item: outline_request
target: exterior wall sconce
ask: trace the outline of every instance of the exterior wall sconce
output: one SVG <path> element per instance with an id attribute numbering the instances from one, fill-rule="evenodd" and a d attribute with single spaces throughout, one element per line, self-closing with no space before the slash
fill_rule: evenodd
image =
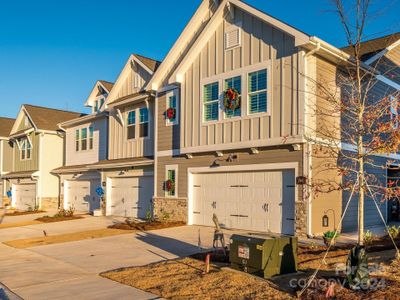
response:
<path id="1" fill-rule="evenodd" d="M 324 216 L 322 218 L 322 226 L 325 227 L 329 227 L 329 221 L 328 212 L 332 212 L 333 216 L 333 221 L 334 229 L 336 229 L 336 228 L 335 211 L 333 209 L 329 209 L 325 211 L 324 212 Z"/>
<path id="2" fill-rule="evenodd" d="M 106 182 L 104 180 L 102 183 L 103 188 L 104 187 L 106 187 Z"/>
<path id="3" fill-rule="evenodd" d="M 186 158 L 188 159 L 192 159 L 193 157 L 193 155 L 191 154 L 186 154 Z"/>
<path id="4" fill-rule="evenodd" d="M 292 147 L 294 151 L 300 151 L 301 149 L 301 145 L 299 144 L 293 144 Z"/>
<path id="5" fill-rule="evenodd" d="M 223 157 L 223 153 L 221 151 L 217 151 L 216 154 L 217 157 Z"/>
<path id="6" fill-rule="evenodd" d="M 259 150 L 256 148 L 252 148 L 250 149 L 251 153 L 252 154 L 259 154 Z"/>

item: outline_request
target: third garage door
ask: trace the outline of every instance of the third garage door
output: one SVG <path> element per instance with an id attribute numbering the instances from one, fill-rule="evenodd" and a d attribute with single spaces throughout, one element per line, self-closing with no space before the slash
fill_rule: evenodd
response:
<path id="1" fill-rule="evenodd" d="M 295 176 L 293 170 L 281 170 L 277 171 L 237 172 L 196 174 L 194 175 L 193 188 L 193 223 L 200 225 L 213 226 L 212 217 L 214 212 L 217 216 L 220 223 L 227 228 L 231 228 L 265 232 L 280 233 L 294 235 L 295 194 Z"/>
<path id="2" fill-rule="evenodd" d="M 116 216 L 139 218 L 144 219 L 151 208 L 151 201 L 153 194 L 153 177 L 140 176 L 142 177 L 116 178 L 111 179 L 111 215 Z"/>

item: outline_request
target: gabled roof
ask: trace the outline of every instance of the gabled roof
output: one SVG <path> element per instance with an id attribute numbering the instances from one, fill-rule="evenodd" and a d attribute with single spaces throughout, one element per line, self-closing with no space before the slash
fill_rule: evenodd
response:
<path id="1" fill-rule="evenodd" d="M 114 83 L 103 80 L 100 80 L 97 82 L 101 83 L 108 93 L 111 92 L 112 89 L 114 85 Z"/>
<path id="2" fill-rule="evenodd" d="M 365 41 L 360 44 L 361 46 L 361 52 L 360 54 L 362 58 L 367 59 L 371 56 L 385 49 L 400 39 L 400 32 L 368 40 Z M 348 54 L 352 55 L 352 47 L 348 46 L 344 47 L 340 49 Z"/>
<path id="3" fill-rule="evenodd" d="M 25 110 L 31 121 L 34 125 L 36 129 L 41 130 L 55 131 L 59 130 L 58 125 L 59 123 L 74 119 L 84 115 L 84 114 L 80 113 L 67 111 L 63 110 L 49 108 L 24 104 L 22 108 Z"/>
<path id="4" fill-rule="evenodd" d="M 161 62 L 144 56 L 137 54 L 133 54 L 136 58 L 142 62 L 143 64 L 153 72 L 155 72 L 161 63 Z"/>
<path id="5" fill-rule="evenodd" d="M 3 117 L 0 117 L 0 137 L 7 137 L 9 136 L 13 126 L 15 122 L 15 119 Z"/>

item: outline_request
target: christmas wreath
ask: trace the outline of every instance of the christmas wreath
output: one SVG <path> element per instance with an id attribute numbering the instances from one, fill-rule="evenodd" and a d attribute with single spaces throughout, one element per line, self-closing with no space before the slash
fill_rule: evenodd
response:
<path id="1" fill-rule="evenodd" d="M 168 108 L 166 112 L 166 116 L 169 120 L 173 120 L 175 118 L 176 114 L 176 109 L 171 107 L 172 108 Z"/>
<path id="2" fill-rule="evenodd" d="M 173 190 L 174 188 L 174 182 L 171 180 L 167 180 L 165 183 L 165 188 L 167 192 L 168 190 L 168 192 Z"/>
<path id="3" fill-rule="evenodd" d="M 241 103 L 239 93 L 235 88 L 229 88 L 225 91 L 224 96 L 224 106 L 226 110 L 233 110 L 233 111 L 239 108 Z"/>

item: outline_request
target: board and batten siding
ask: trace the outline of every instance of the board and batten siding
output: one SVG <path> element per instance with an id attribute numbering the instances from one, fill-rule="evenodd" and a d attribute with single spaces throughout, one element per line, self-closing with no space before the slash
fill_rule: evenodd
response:
<path id="1" fill-rule="evenodd" d="M 193 147 L 244 142 L 299 135 L 302 131 L 301 127 L 304 97 L 300 92 L 304 78 L 300 74 L 304 68 L 304 60 L 299 50 L 295 47 L 293 37 L 236 8 L 234 22 L 223 20 L 211 39 L 207 43 L 185 74 L 181 87 L 181 95 L 180 142 L 181 148 L 189 148 Z M 204 123 L 202 119 L 202 98 L 203 84 L 212 82 L 213 78 L 221 80 L 242 74 L 242 86 L 244 90 L 242 97 L 242 117 L 224 119 L 223 113 L 220 112 L 219 121 Z M 268 68 L 268 88 L 269 86 L 268 101 L 269 112 L 251 115 L 247 115 L 247 97 L 244 93 L 247 89 L 247 70 L 255 71 Z M 224 40 L 224 33 L 226 28 L 238 23 L 242 24 L 241 46 L 225 51 Z M 221 98 L 224 91 L 220 91 Z"/>
<path id="2" fill-rule="evenodd" d="M 98 161 L 107 159 L 107 149 L 108 125 L 107 118 L 102 118 L 89 123 L 81 124 L 77 126 L 66 129 L 66 137 L 65 141 L 66 145 L 66 160 L 65 162 L 66 166 L 71 166 L 76 165 L 96 163 Z M 80 132 L 82 128 L 88 128 L 88 147 L 89 145 L 89 127 L 93 127 L 94 132 L 93 137 L 93 149 L 89 149 L 84 151 L 76 151 L 76 140 L 75 138 L 76 130 L 80 130 Z"/>
<path id="3" fill-rule="evenodd" d="M 131 67 L 129 71 L 128 70 L 128 74 L 124 80 L 118 88 L 117 87 L 118 91 L 111 100 L 112 103 L 114 98 L 114 100 L 115 100 L 126 96 L 134 94 L 140 91 L 145 84 L 150 80 L 150 75 L 144 70 L 140 67 L 135 65 L 134 68 L 131 62 Z"/>
<path id="4" fill-rule="evenodd" d="M 38 170 L 39 166 L 39 162 L 40 140 L 40 134 L 36 134 L 34 133 L 30 135 L 30 137 L 33 145 L 32 146 L 31 159 L 27 160 L 21 160 L 20 153 L 20 151 L 16 143 L 14 141 L 13 153 L 14 151 L 14 163 L 13 172 L 17 172 L 32 171 Z"/>
<path id="5" fill-rule="evenodd" d="M 121 108 L 121 113 L 123 117 L 123 125 L 116 110 L 111 110 L 109 118 L 109 160 L 151 156 L 154 156 L 154 100 L 149 98 L 149 136 L 146 138 L 138 138 L 130 140 L 127 139 L 127 118 L 129 111 L 146 106 L 146 102 L 141 102 Z M 138 121 L 138 114 L 136 118 Z"/>

